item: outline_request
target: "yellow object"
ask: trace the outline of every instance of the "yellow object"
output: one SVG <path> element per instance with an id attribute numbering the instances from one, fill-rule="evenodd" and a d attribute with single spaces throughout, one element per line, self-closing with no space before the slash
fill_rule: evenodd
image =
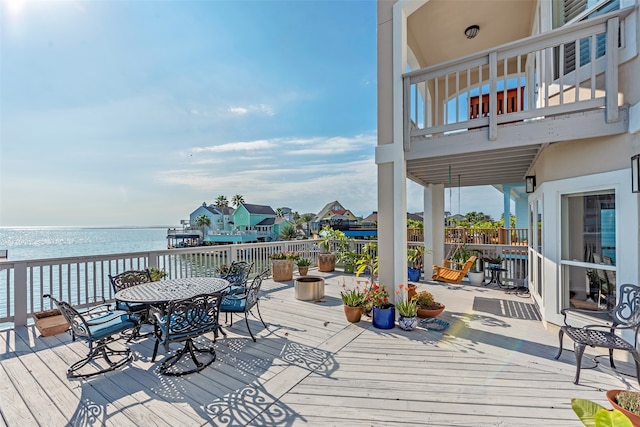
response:
<path id="1" fill-rule="evenodd" d="M 448 260 L 443 260 L 444 266 L 433 265 L 434 272 L 432 278 L 434 280 L 442 281 L 454 284 L 459 284 L 468 272 L 473 264 L 476 262 L 477 256 L 471 256 L 464 264 Z M 451 268 L 453 265 L 457 265 L 458 269 Z"/>

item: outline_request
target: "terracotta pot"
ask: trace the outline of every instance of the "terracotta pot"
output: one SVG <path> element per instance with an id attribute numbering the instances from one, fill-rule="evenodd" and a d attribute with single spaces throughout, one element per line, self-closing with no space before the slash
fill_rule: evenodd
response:
<path id="1" fill-rule="evenodd" d="M 351 323 L 356 323 L 360 321 L 363 313 L 363 307 L 361 306 L 354 307 L 345 305 L 343 305 L 344 310 L 347 320 Z"/>
<path id="2" fill-rule="evenodd" d="M 290 260 L 271 260 L 272 274 L 272 279 L 277 282 L 290 281 L 293 277 L 294 262 L 291 258 Z"/>
<path id="3" fill-rule="evenodd" d="M 318 271 L 323 272 L 329 272 L 334 271 L 335 267 L 335 254 L 331 253 L 319 253 L 318 256 Z"/>
<path id="4" fill-rule="evenodd" d="M 613 407 L 621 412 L 629 418 L 632 423 L 634 427 L 640 427 L 640 415 L 636 414 L 625 409 L 619 406 L 616 402 L 616 398 L 617 394 L 625 390 L 615 389 L 606 391 L 606 396 L 609 401 Z"/>
<path id="5" fill-rule="evenodd" d="M 444 311 L 445 307 L 443 304 L 440 304 L 440 308 L 435 309 L 417 308 L 417 313 L 418 317 L 423 318 L 434 318 L 436 317 Z"/>
<path id="6" fill-rule="evenodd" d="M 305 276 L 308 274 L 309 266 L 298 266 L 298 272 L 300 276 Z"/>
<path id="7" fill-rule="evenodd" d="M 412 298 L 416 296 L 416 287 L 418 287 L 414 284 L 408 284 L 407 287 L 407 300 L 411 302 Z"/>

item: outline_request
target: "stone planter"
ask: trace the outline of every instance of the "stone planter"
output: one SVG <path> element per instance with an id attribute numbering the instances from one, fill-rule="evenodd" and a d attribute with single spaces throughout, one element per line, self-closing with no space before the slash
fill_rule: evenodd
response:
<path id="1" fill-rule="evenodd" d="M 272 279 L 277 282 L 281 282 L 288 281 L 292 280 L 293 276 L 294 264 L 294 260 L 289 259 L 287 260 L 271 260 L 272 274 Z"/>
<path id="2" fill-rule="evenodd" d="M 318 271 L 323 272 L 329 272 L 334 271 L 335 267 L 335 254 L 331 253 L 319 253 L 318 256 Z"/>
<path id="3" fill-rule="evenodd" d="M 471 285 L 479 286 L 480 285 L 484 282 L 484 271 L 476 272 L 469 271 L 467 274 Z"/>
<path id="4" fill-rule="evenodd" d="M 325 296 L 324 281 L 323 277 L 311 276 L 304 276 L 296 279 L 294 283 L 295 298 L 300 300 L 311 301 L 316 301 L 321 299 Z"/>

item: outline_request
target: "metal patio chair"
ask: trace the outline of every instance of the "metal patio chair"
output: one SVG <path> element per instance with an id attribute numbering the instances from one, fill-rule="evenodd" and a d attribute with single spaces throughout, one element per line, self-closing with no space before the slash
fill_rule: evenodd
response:
<path id="1" fill-rule="evenodd" d="M 201 294 L 194 297 L 172 301 L 168 305 L 165 311 L 157 307 L 152 307 L 151 312 L 155 318 L 156 332 L 156 341 L 151 361 L 155 361 L 159 345 L 162 340 L 165 350 L 169 352 L 169 344 L 182 341 L 185 345 L 177 352 L 165 360 L 160 367 L 160 372 L 165 375 L 180 376 L 200 371 L 215 361 L 216 353 L 213 344 L 206 348 L 200 348 L 196 346 L 194 339 L 208 332 L 214 332 L 214 342 L 218 335 L 220 306 L 222 299 L 222 293 Z M 191 368 L 184 368 L 184 364 L 180 365 L 177 363 L 186 355 L 190 355 L 192 361 L 195 366 Z M 205 361 L 198 360 L 197 353 L 209 353 Z"/>
<path id="2" fill-rule="evenodd" d="M 121 273 L 114 276 L 108 275 L 114 294 L 124 289 L 142 284 L 151 282 L 152 278 L 149 269 L 143 270 L 129 270 Z M 148 336 L 151 334 L 140 334 L 140 329 L 143 323 L 148 323 L 150 319 L 149 316 L 149 305 L 145 304 L 134 304 L 116 300 L 116 310 L 123 310 L 136 315 L 140 318 L 139 326 L 129 335 L 129 340 Z"/>
<path id="3" fill-rule="evenodd" d="M 117 340 L 116 334 L 120 335 L 124 332 L 138 327 L 138 320 L 136 316 L 122 310 L 111 311 L 107 309 L 108 305 L 103 304 L 79 311 L 68 303 L 64 301 L 59 301 L 47 293 L 43 298 L 50 298 L 56 305 L 70 326 L 73 340 L 80 339 L 86 341 L 90 351 L 87 356 L 79 361 L 72 364 L 67 371 L 67 378 L 84 378 L 107 372 L 122 367 L 132 359 L 130 349 L 119 350 L 113 349 L 109 345 Z M 87 372 L 81 369 L 89 364 L 93 369 Z M 118 360 L 114 360 L 114 356 L 118 356 Z"/>
<path id="4" fill-rule="evenodd" d="M 564 333 L 574 341 L 574 349 L 576 360 L 576 373 L 573 384 L 578 384 L 580 373 L 582 357 L 586 346 L 605 348 L 609 350 L 610 366 L 615 369 L 613 350 L 624 350 L 630 352 L 636 365 L 636 376 L 640 385 L 640 354 L 636 349 L 640 327 L 640 287 L 630 284 L 623 284 L 620 288 L 619 300 L 614 308 L 607 312 L 603 312 L 601 316 L 603 320 L 611 322 L 611 325 L 597 324 L 592 324 L 581 327 L 571 326 L 567 321 L 567 314 L 572 313 L 580 313 L 594 315 L 595 311 L 575 308 L 566 308 L 561 310 L 565 325 L 560 328 L 559 335 L 559 351 L 555 358 L 559 359 L 563 350 L 563 339 Z M 627 330 L 632 331 L 634 336 L 633 342 L 628 341 L 621 337 L 618 333 Z"/>
<path id="5" fill-rule="evenodd" d="M 233 321 L 233 313 L 244 313 L 247 328 L 254 342 L 257 341 L 250 328 L 248 318 L 249 313 L 253 314 L 251 310 L 255 307 L 258 313 L 258 317 L 266 329 L 268 327 L 262 318 L 259 308 L 259 293 L 262 282 L 264 278 L 268 277 L 269 269 L 267 269 L 255 277 L 252 281 L 246 288 L 244 292 L 239 294 L 229 294 L 224 296 L 221 305 L 221 312 L 229 313 L 231 317 L 231 326 Z M 226 335 L 224 331 L 221 328 L 221 332 Z"/>
<path id="6" fill-rule="evenodd" d="M 228 281 L 230 285 L 228 289 L 224 292 L 228 294 L 243 293 L 248 280 L 249 276 L 254 264 L 244 261 L 233 261 L 229 267 L 226 273 L 222 274 L 220 277 Z"/>

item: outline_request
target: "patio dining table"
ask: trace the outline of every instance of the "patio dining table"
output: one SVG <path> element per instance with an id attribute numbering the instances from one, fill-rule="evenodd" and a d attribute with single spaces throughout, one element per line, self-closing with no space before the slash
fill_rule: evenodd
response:
<path id="1" fill-rule="evenodd" d="M 200 294 L 220 292 L 229 286 L 229 282 L 224 279 L 212 277 L 192 277 L 188 278 L 170 279 L 146 283 L 134 286 L 121 290 L 114 295 L 117 300 L 132 303 L 143 303 L 151 305 L 161 306 L 175 300 L 190 298 Z"/>

